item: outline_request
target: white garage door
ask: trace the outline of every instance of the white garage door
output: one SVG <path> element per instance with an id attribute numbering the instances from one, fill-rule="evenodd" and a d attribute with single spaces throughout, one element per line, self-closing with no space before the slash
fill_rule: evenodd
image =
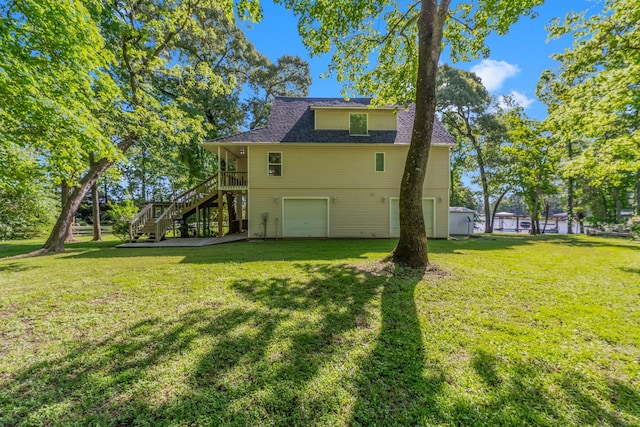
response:
<path id="1" fill-rule="evenodd" d="M 426 233 L 427 237 L 434 237 L 434 199 L 423 199 L 422 204 Z M 400 233 L 399 212 L 399 198 L 390 198 L 390 237 L 399 237 Z"/>
<path id="2" fill-rule="evenodd" d="M 284 237 L 328 237 L 328 199 L 285 199 L 283 201 L 283 231 Z"/>

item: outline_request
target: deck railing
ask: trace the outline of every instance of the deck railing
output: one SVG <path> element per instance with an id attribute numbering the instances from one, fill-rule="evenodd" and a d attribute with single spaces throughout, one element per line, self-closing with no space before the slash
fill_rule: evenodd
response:
<path id="1" fill-rule="evenodd" d="M 224 190 L 242 190 L 247 188 L 247 172 L 235 172 L 223 171 L 219 172 L 220 180 L 220 188 Z"/>
<path id="2" fill-rule="evenodd" d="M 203 200 L 218 190 L 218 177 L 217 174 L 198 184 L 175 197 L 173 203 L 154 221 L 155 227 L 155 241 L 158 242 L 166 232 L 173 224 L 173 222 L 177 219 L 186 211 L 192 209 Z"/>
<path id="3" fill-rule="evenodd" d="M 148 228 L 155 228 L 155 242 L 159 241 L 178 218 L 195 207 L 218 190 L 243 190 L 247 188 L 247 172 L 218 172 L 200 183 L 174 197 L 172 203 L 151 203 L 145 206 L 132 220 L 129 227 L 131 241 L 144 231 L 152 231 Z"/>
<path id="4" fill-rule="evenodd" d="M 169 202 L 152 202 L 143 207 L 139 213 L 130 221 L 129 228 L 130 241 L 132 241 L 136 235 L 142 232 L 144 227 L 156 218 L 161 215 L 170 204 Z"/>

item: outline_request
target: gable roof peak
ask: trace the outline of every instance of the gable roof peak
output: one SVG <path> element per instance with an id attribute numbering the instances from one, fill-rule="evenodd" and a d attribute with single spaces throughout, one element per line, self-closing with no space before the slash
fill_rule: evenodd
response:
<path id="1" fill-rule="evenodd" d="M 371 98 L 352 98 L 348 100 L 338 97 L 299 97 L 277 96 L 274 101 L 266 127 L 252 130 L 239 134 L 216 139 L 215 142 L 260 143 L 349 143 L 354 144 L 369 143 L 406 144 L 410 143 L 415 112 L 415 105 L 411 104 L 406 108 L 398 105 L 397 112 L 398 125 L 397 130 L 382 131 L 370 131 L 368 138 L 350 135 L 348 131 L 322 130 L 315 129 L 314 120 L 314 107 L 319 109 L 328 108 L 345 109 L 349 107 L 360 109 L 370 105 Z M 455 145 L 455 142 L 436 118 L 434 126 L 432 143 L 436 145 Z"/>

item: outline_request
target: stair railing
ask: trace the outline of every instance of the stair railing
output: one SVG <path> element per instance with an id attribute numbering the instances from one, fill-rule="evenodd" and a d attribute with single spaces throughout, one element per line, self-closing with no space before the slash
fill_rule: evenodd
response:
<path id="1" fill-rule="evenodd" d="M 218 174 L 215 174 L 175 197 L 174 202 L 181 204 L 183 209 L 191 208 L 211 193 L 218 190 Z"/>
<path id="2" fill-rule="evenodd" d="M 184 212 L 192 208 L 213 192 L 218 190 L 218 174 L 215 174 L 193 187 L 178 195 L 165 211 L 159 217 L 155 219 L 155 241 L 158 242 L 172 225 L 174 221 L 180 217 Z"/>
<path id="3" fill-rule="evenodd" d="M 130 221 L 129 226 L 129 232 L 130 242 L 134 241 L 134 237 L 141 231 L 145 224 L 153 218 L 154 211 L 153 207 L 153 203 L 149 203 Z"/>

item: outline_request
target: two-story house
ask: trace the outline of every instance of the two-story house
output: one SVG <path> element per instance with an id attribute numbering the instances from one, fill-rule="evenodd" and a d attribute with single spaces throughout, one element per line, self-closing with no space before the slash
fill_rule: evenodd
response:
<path id="1" fill-rule="evenodd" d="M 414 108 L 369 107 L 370 99 L 312 98 L 277 97 L 266 127 L 205 142 L 204 146 L 224 161 L 226 177 L 219 181 L 235 192 L 238 212 L 242 214 L 249 238 L 323 238 L 391 238 L 399 236 L 399 191 L 414 120 Z M 436 120 L 427 174 L 423 189 L 423 206 L 427 235 L 436 238 L 448 238 L 448 199 L 450 182 L 449 153 L 455 142 L 441 124 Z M 230 187 L 240 182 L 247 185 L 234 190 Z"/>

